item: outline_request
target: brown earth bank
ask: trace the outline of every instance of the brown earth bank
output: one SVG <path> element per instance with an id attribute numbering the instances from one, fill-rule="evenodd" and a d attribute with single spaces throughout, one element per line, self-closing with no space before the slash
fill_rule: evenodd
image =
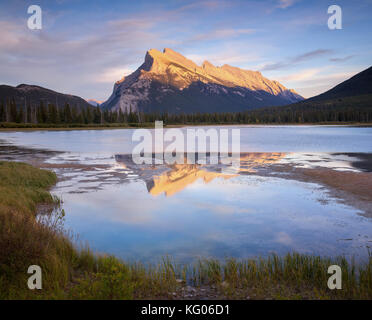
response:
<path id="1" fill-rule="evenodd" d="M 361 200 L 372 201 L 372 172 L 342 172 L 333 170 L 325 169 L 303 169 L 303 174 L 309 177 L 318 182 L 320 182 L 333 188 L 339 189 L 345 191 L 354 195 L 361 199 Z"/>

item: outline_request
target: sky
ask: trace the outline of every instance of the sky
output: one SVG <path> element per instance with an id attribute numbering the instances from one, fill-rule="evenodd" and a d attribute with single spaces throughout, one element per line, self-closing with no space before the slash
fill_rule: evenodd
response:
<path id="1" fill-rule="evenodd" d="M 256 1 L 212 0 L 184 1 L 178 0 L 159 1 L 151 0 L 121 1 L 88 0 L 26 1 L 20 0 L 6 1 L 0 0 L 0 84 L 17 85 L 22 83 L 38 85 L 60 92 L 77 95 L 86 99 L 107 100 L 112 92 L 114 82 L 136 70 L 143 62 L 146 51 L 152 49 L 172 48 L 200 65 L 205 59 L 217 66 L 227 64 L 250 70 L 258 70 L 267 78 L 278 81 L 306 97 L 314 96 L 327 90 L 372 65 L 372 0 L 349 1 L 331 0 L 266 0 Z M 26 22 L 30 16 L 27 12 L 28 6 L 38 4 L 42 10 L 42 30 L 30 30 Z M 327 23 L 330 16 L 327 12 L 329 5 L 338 4 L 342 10 L 342 29 L 330 30 Z"/>

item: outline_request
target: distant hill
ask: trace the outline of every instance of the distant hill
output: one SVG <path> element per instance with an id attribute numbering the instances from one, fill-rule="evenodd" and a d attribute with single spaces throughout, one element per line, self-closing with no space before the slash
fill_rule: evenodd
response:
<path id="1" fill-rule="evenodd" d="M 308 111 L 311 109 L 331 110 L 332 109 L 340 111 L 346 108 L 349 110 L 372 108 L 372 67 L 369 68 L 359 73 L 348 79 L 329 90 L 321 94 L 302 101 L 297 103 L 287 105 L 282 107 L 282 110 L 297 110 Z M 267 112 L 276 110 L 278 108 L 272 107 L 274 108 L 267 108 Z"/>
<path id="2" fill-rule="evenodd" d="M 99 105 L 103 102 L 95 99 L 88 99 L 87 102 L 93 106 L 98 107 L 96 106 L 101 106 Z"/>
<path id="3" fill-rule="evenodd" d="M 40 100 L 46 105 L 50 103 L 60 107 L 64 106 L 67 102 L 70 106 L 76 106 L 77 108 L 91 106 L 88 102 L 80 97 L 67 94 L 63 94 L 55 91 L 38 86 L 34 85 L 21 84 L 16 87 L 11 86 L 7 85 L 0 85 L 0 102 L 5 102 L 14 98 L 17 106 L 25 106 L 25 99 L 27 104 L 34 106 L 40 105 Z"/>
<path id="4" fill-rule="evenodd" d="M 295 123 L 340 122 L 372 122 L 372 66 L 331 89 L 321 94 L 297 103 L 291 104 L 285 106 L 265 108 L 251 111 L 250 117 L 260 122 L 267 123 L 276 122 Z"/>
<path id="5" fill-rule="evenodd" d="M 359 73 L 347 80 L 343 82 L 331 89 L 317 96 L 308 99 L 303 102 L 327 100 L 341 98 L 371 94 L 372 94 L 372 67 L 369 68 Z"/>
<path id="6" fill-rule="evenodd" d="M 303 100 L 295 91 L 288 89 L 278 82 L 264 77 L 260 72 L 241 69 L 227 65 L 217 67 L 207 61 L 200 66 L 173 50 L 166 48 L 161 52 L 155 49 L 149 50 L 146 54 L 144 63 L 134 72 L 115 83 L 112 95 L 101 106 L 105 109 L 116 111 L 140 111 L 149 113 L 154 112 L 184 113 L 229 112 L 244 111 L 256 108 L 271 106 L 278 106 Z"/>

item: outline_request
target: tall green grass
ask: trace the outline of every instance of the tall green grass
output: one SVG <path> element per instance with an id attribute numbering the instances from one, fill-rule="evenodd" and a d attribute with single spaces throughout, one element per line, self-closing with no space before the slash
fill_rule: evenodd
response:
<path id="1" fill-rule="evenodd" d="M 127 263 L 112 256 L 95 255 L 88 247 L 77 248 L 70 237 L 63 229 L 64 212 L 60 207 L 60 201 L 52 197 L 48 190 L 57 180 L 54 173 L 34 168 L 27 164 L 7 162 L 0 162 L 0 299 L 173 299 L 187 285 L 213 289 L 219 298 L 236 299 L 314 299 L 372 299 L 372 257 L 364 264 L 357 265 L 341 257 L 332 259 L 294 253 L 281 257 L 275 255 L 265 258 L 240 260 L 230 259 L 223 261 L 208 259 L 200 260 L 188 265 L 177 264 L 171 257 L 165 257 L 157 264 Z M 32 291 L 27 288 L 27 270 L 30 265 L 38 265 L 42 268 L 43 282 L 43 289 Z M 330 290 L 327 286 L 328 276 L 327 272 L 329 265 L 338 264 L 342 269 L 342 290 Z M 37 207 L 42 204 L 50 208 L 41 216 L 36 217 Z"/>
<path id="2" fill-rule="evenodd" d="M 68 281 L 70 274 L 69 262 L 76 253 L 73 245 L 60 229 L 55 225 L 41 222 L 37 220 L 35 215 L 38 205 L 43 204 L 48 205 L 51 209 L 58 205 L 58 201 L 52 197 L 48 191 L 49 187 L 56 183 L 57 179 L 54 173 L 37 169 L 22 163 L 0 162 L 0 285 L 0 298 L 21 298 L 29 293 L 26 285 L 28 276 L 27 271 L 29 266 L 35 264 L 40 266 L 44 271 L 44 281 L 46 290 L 52 290 L 64 286 Z"/>

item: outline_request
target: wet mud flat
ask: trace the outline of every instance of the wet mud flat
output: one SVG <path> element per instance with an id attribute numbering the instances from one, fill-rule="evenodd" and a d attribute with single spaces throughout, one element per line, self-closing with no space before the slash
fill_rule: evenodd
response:
<path id="1" fill-rule="evenodd" d="M 25 162 L 34 166 L 39 167 L 48 159 L 57 154 L 59 152 L 49 150 L 35 149 L 24 147 L 7 144 L 6 141 L 0 139 L 0 160 L 5 161 L 18 161 Z"/>
<path id="2" fill-rule="evenodd" d="M 112 165 L 106 164 L 84 164 L 77 161 L 70 161 L 56 163 L 48 162 L 50 159 L 58 157 L 64 154 L 63 152 L 57 151 L 17 146 L 8 144 L 4 141 L 0 140 L 0 161 L 9 161 L 24 162 L 41 169 L 51 170 L 55 172 L 57 175 L 59 183 L 70 180 L 74 177 L 81 176 L 84 182 L 89 182 L 86 178 L 86 176 L 90 177 L 94 177 L 94 181 L 103 183 L 107 179 L 112 177 L 112 174 L 103 174 L 105 171 L 110 169 Z M 97 185 L 94 189 L 100 188 Z"/>

